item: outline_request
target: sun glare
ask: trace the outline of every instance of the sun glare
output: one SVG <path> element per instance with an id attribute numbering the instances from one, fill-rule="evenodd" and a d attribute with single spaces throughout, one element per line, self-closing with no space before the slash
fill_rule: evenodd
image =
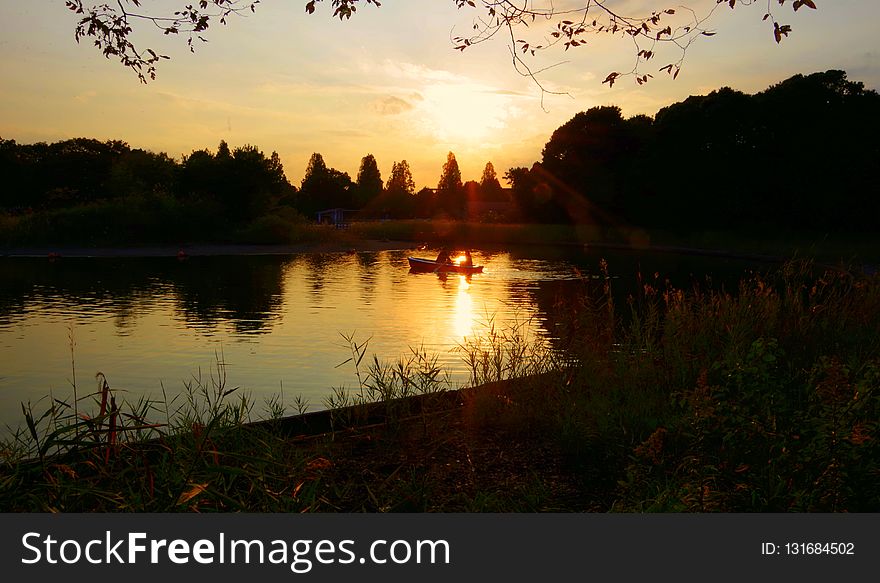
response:
<path id="1" fill-rule="evenodd" d="M 456 296 L 454 308 L 453 329 L 456 339 L 460 340 L 468 336 L 472 335 L 474 322 L 473 301 L 469 291 L 470 283 L 467 276 L 463 275 L 458 275 L 458 290 Z"/>
<path id="2" fill-rule="evenodd" d="M 421 112 L 419 117 L 423 122 L 427 131 L 441 142 L 474 143 L 485 141 L 495 132 L 505 129 L 513 108 L 511 96 L 497 92 L 488 87 L 467 83 L 441 83 L 426 86 L 422 92 L 424 99 L 420 105 Z"/>

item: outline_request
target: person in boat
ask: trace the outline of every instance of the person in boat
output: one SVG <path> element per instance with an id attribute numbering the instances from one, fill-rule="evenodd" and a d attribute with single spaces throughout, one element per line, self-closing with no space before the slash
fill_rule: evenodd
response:
<path id="1" fill-rule="evenodd" d="M 440 264 L 446 264 L 469 268 L 473 267 L 473 260 L 469 250 L 458 251 L 454 251 L 450 248 L 444 247 L 437 256 L 436 262 Z"/>
<path id="2" fill-rule="evenodd" d="M 463 250 L 463 256 L 465 257 L 464 261 L 459 264 L 464 267 L 469 267 L 467 268 L 473 267 L 473 260 L 471 254 L 468 250 Z"/>
<path id="3" fill-rule="evenodd" d="M 435 261 L 442 264 L 451 263 L 450 250 L 446 247 L 442 248 Z"/>

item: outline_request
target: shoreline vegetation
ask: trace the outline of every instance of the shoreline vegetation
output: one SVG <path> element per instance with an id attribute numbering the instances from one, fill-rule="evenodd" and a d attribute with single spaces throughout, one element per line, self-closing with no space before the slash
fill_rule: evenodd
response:
<path id="1" fill-rule="evenodd" d="M 285 241 L 272 243 L 236 242 L 198 242 L 175 245 L 90 245 L 56 244 L 0 245 L 0 257 L 164 257 L 351 252 L 369 252 L 415 248 L 422 245 L 441 247 L 451 241 L 475 248 L 515 245 L 574 247 L 681 254 L 694 254 L 780 263 L 793 258 L 808 258 L 829 265 L 842 264 L 852 268 L 875 270 L 880 262 L 880 241 L 875 234 L 792 233 L 773 236 L 722 231 L 710 231 L 685 235 L 632 228 L 613 229 L 585 226 L 519 224 L 490 224 L 453 221 L 392 220 L 353 223 L 344 229 L 318 225 L 305 225 Z"/>
<path id="2" fill-rule="evenodd" d="M 356 384 L 336 389 L 325 400 L 326 412 L 291 418 L 288 413 L 306 410 L 301 400 L 270 399 L 263 409 L 226 385 L 221 365 L 210 377 L 190 383 L 181 401 L 127 403 L 100 377 L 98 392 L 22 408 L 27 425 L 2 447 L 0 506 L 4 511 L 269 512 L 399 511 L 794 512 L 864 512 L 880 507 L 880 276 L 825 270 L 807 261 L 790 261 L 768 274 L 745 277 L 735 293 L 707 288 L 683 291 L 649 279 L 624 306 L 612 299 L 608 279 L 586 279 L 578 296 L 559 302 L 560 337 L 553 348 L 530 341 L 522 328 L 494 329 L 461 345 L 461 356 L 471 371 L 471 388 L 452 387 L 432 356 L 418 351 L 394 363 L 370 356 L 368 343 L 348 337 Z"/>

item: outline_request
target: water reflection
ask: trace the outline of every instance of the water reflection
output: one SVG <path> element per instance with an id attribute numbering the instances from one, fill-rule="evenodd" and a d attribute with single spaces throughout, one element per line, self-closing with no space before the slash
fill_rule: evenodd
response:
<path id="1" fill-rule="evenodd" d="M 316 299 L 320 299 L 326 283 L 327 277 L 335 274 L 334 270 L 330 269 L 333 263 L 347 259 L 337 254 L 309 254 L 304 256 L 304 264 L 307 269 L 307 280 L 310 286 L 312 293 Z"/>
<path id="2" fill-rule="evenodd" d="M 376 281 L 379 265 L 380 257 L 380 253 L 357 253 L 355 257 L 357 265 L 360 269 L 359 273 L 361 285 L 360 290 L 361 290 L 360 299 L 365 304 L 370 304 L 375 300 L 376 286 Z"/>
<path id="3" fill-rule="evenodd" d="M 257 402 L 279 391 L 282 382 L 286 395 L 301 394 L 316 408 L 331 388 L 356 382 L 351 367 L 335 368 L 348 357 L 338 334 L 354 334 L 361 341 L 371 338 L 369 352 L 390 360 L 419 345 L 438 356 L 440 364 L 463 381 L 467 376 L 459 354 L 451 351 L 466 338 L 484 332 L 490 320 L 496 327 L 533 318 L 539 333 L 553 337 L 552 315 L 557 299 L 581 284 L 581 279 L 597 275 L 600 256 L 573 248 L 549 259 L 539 250 L 476 252 L 473 260 L 487 267 L 481 275 L 409 274 L 406 250 L 396 252 L 233 257 L 89 259 L 0 259 L 0 387 L 0 424 L 17 423 L 20 402 L 71 389 L 70 329 L 74 332 L 76 369 L 82 384 L 100 370 L 108 376 L 113 387 L 127 390 L 131 396 L 160 394 L 163 385 L 170 393 L 199 369 L 209 370 L 221 354 L 232 386 L 251 392 Z M 612 290 L 622 302 L 632 292 L 636 271 L 647 258 L 632 254 L 609 259 L 612 271 L 633 276 L 612 280 Z M 701 273 L 699 266 L 681 261 L 677 274 Z M 651 269 L 664 273 L 662 257 Z"/>
<path id="4" fill-rule="evenodd" d="M 173 268 L 169 268 L 180 317 L 189 325 L 208 333 L 215 333 L 222 323 L 229 322 L 236 334 L 259 334 L 268 333 L 281 316 L 283 291 L 283 275 L 291 259 L 273 256 L 241 257 L 220 257 L 199 257 L 180 262 Z"/>
<path id="5" fill-rule="evenodd" d="M 452 319 L 454 333 L 459 342 L 464 338 L 472 335 L 475 318 L 473 307 L 473 300 L 469 292 L 471 285 L 470 280 L 470 276 L 460 275 L 455 276 L 458 283 Z"/>

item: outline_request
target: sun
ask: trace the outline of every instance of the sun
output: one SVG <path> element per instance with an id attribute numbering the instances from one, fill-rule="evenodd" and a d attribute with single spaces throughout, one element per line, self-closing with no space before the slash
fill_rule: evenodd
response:
<path id="1" fill-rule="evenodd" d="M 423 99 L 419 105 L 418 116 L 427 132 L 440 142 L 477 144 L 489 141 L 493 135 L 506 129 L 513 110 L 512 97 L 489 87 L 470 82 L 440 82 L 425 86 L 421 92 Z"/>

